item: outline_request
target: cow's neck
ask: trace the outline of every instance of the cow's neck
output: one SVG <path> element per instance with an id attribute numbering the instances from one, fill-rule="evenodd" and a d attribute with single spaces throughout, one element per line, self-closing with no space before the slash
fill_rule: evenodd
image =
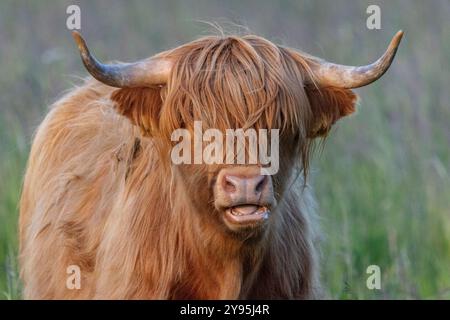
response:
<path id="1" fill-rule="evenodd" d="M 179 239 L 183 239 L 178 246 L 173 246 L 174 250 L 182 251 L 182 255 L 174 254 L 184 261 L 179 261 L 179 268 L 172 286 L 173 290 L 170 294 L 170 298 L 177 299 L 236 299 L 243 296 L 251 285 L 258 272 L 264 251 L 259 244 L 248 244 L 224 231 L 223 227 L 211 218 L 214 213 L 200 212 L 195 212 L 195 207 L 190 200 L 183 184 L 176 184 L 171 186 L 176 189 L 165 193 L 174 197 L 165 203 L 172 203 L 172 216 L 178 228 Z"/>
<path id="2" fill-rule="evenodd" d="M 240 240 L 231 238 L 227 235 L 211 226 L 205 226 L 199 223 L 194 228 L 202 227 L 192 231 L 193 237 L 190 239 L 194 242 L 186 245 L 187 253 L 184 257 L 184 262 L 183 279 L 174 286 L 179 289 L 173 294 L 173 298 L 182 299 L 236 299 L 245 295 L 248 290 L 252 285 L 257 275 L 262 258 L 263 252 L 262 248 L 254 245 L 250 247 Z"/>

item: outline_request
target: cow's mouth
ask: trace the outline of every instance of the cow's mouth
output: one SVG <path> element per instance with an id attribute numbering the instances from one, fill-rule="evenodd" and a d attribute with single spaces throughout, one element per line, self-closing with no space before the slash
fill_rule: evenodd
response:
<path id="1" fill-rule="evenodd" d="M 225 209 L 225 216 L 228 221 L 233 224 L 246 225 L 257 224 L 263 222 L 269 218 L 270 210 L 266 206 L 262 206 L 253 204 L 245 204 L 241 205 L 235 206 Z"/>

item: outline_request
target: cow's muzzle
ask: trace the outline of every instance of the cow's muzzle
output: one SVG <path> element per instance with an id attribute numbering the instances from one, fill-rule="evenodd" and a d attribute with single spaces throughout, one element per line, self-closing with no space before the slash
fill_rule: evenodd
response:
<path id="1" fill-rule="evenodd" d="M 231 227 L 242 226 L 258 226 L 268 220 L 275 201 L 273 191 L 272 180 L 271 176 L 265 175 L 261 175 L 260 168 L 256 166 L 234 167 L 223 168 L 218 174 L 214 189 L 215 203 L 216 208 L 223 213 L 223 217 L 227 225 Z"/>

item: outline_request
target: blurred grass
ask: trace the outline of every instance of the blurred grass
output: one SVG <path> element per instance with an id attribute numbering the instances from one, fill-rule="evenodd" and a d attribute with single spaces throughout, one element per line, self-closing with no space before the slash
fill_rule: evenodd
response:
<path id="1" fill-rule="evenodd" d="M 15 136 L 20 137 L 24 136 L 22 132 L 12 132 L 14 127 L 11 123 L 7 123 L 0 117 L 0 134 L 2 138 L 0 146 L 2 150 L 0 161 L 0 241 L 0 298 L 14 299 L 20 297 L 20 285 L 17 272 L 16 257 L 17 247 L 17 206 L 20 194 L 20 188 L 23 168 L 25 164 L 26 154 L 26 150 L 19 150 L 14 147 L 18 145 L 14 139 Z"/>
<path id="2" fill-rule="evenodd" d="M 314 161 L 312 174 L 324 238 L 322 245 L 323 281 L 330 298 L 349 299 L 383 299 L 450 298 L 450 95 L 448 88 L 450 52 L 450 6 L 448 1 L 352 1 L 348 0 L 294 1 L 159 1 L 17 1 L 7 0 L 0 2 L 0 188 L 0 298 L 20 298 L 20 284 L 17 273 L 17 208 L 23 174 L 32 134 L 46 112 L 46 107 L 74 82 L 73 74 L 85 75 L 69 33 L 65 28 L 66 8 L 69 4 L 79 4 L 82 12 L 82 30 L 97 55 L 104 59 L 135 60 L 175 46 L 205 34 L 206 26 L 196 20 L 217 21 L 227 29 L 240 30 L 228 21 L 250 27 L 251 31 L 277 42 L 295 47 L 329 60 L 347 64 L 365 64 L 380 55 L 391 37 L 398 29 L 403 29 L 406 35 L 392 68 L 379 82 L 356 91 L 362 96 L 357 114 L 340 122 L 327 140 L 324 150 Z M 372 31 L 365 28 L 366 9 L 369 4 L 379 4 L 382 11 L 382 31 Z M 373 264 L 380 266 L 382 275 L 382 290 L 366 289 L 366 268 Z"/>

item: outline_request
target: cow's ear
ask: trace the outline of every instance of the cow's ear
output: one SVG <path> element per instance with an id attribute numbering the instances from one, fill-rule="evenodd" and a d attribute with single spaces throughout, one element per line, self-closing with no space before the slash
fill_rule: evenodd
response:
<path id="1" fill-rule="evenodd" d="M 118 113 L 128 118 L 131 122 L 139 127 L 143 135 L 147 136 L 151 136 L 153 131 L 157 130 L 160 111 L 162 103 L 160 92 L 161 88 L 125 88 L 114 91 L 110 98 L 116 103 L 115 107 Z"/>
<path id="2" fill-rule="evenodd" d="M 314 86 L 309 86 L 305 88 L 310 103 L 312 114 L 312 121 L 309 130 L 309 137 L 313 138 L 316 137 L 326 136 L 333 124 L 342 117 L 352 114 L 355 110 L 355 105 L 357 101 L 358 97 L 352 90 L 332 87 L 318 88 Z"/>

